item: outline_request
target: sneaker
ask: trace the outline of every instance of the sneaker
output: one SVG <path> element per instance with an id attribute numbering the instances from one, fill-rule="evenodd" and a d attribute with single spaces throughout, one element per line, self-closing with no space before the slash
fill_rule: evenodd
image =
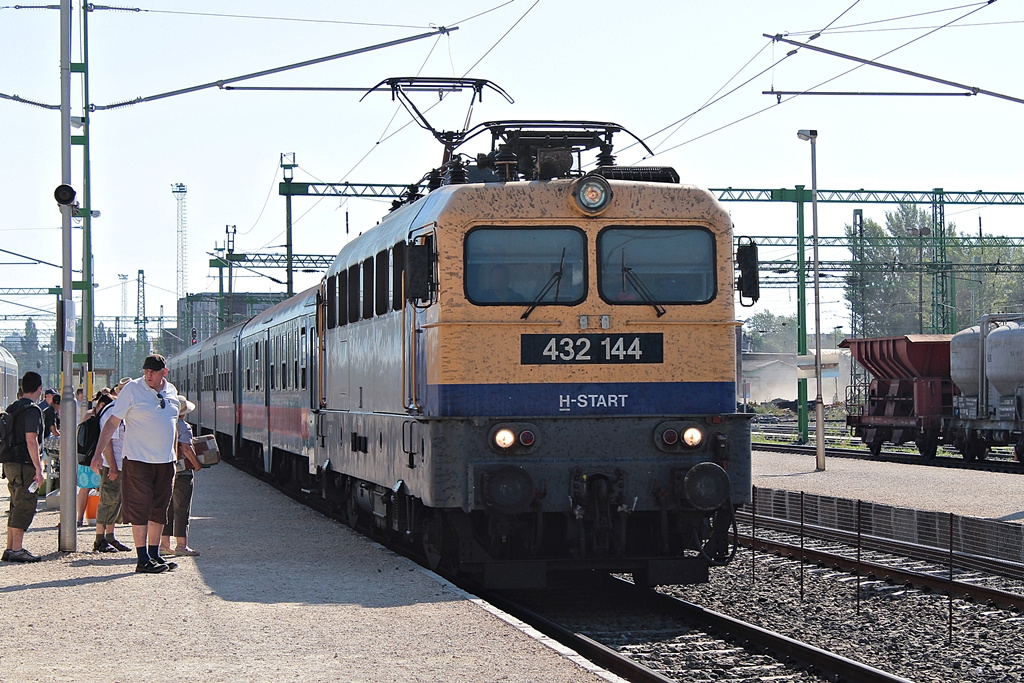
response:
<path id="1" fill-rule="evenodd" d="M 3 553 L 2 558 L 0 558 L 0 561 L 9 561 L 9 558 L 11 551 L 10 549 L 6 549 Z"/>
<path id="2" fill-rule="evenodd" d="M 25 549 L 19 550 L 10 550 L 5 554 L 5 558 L 7 561 L 27 563 L 42 561 L 40 557 L 34 555 Z"/>
<path id="3" fill-rule="evenodd" d="M 135 571 L 137 573 L 143 573 L 158 574 L 170 570 L 167 564 L 160 564 L 151 559 L 143 563 L 137 564 Z"/>
<path id="4" fill-rule="evenodd" d="M 93 552 L 110 553 L 117 552 L 117 549 L 111 545 L 103 538 L 102 538 L 94 542 Z"/>
<path id="5" fill-rule="evenodd" d="M 200 552 L 191 548 L 186 546 L 187 547 L 177 547 L 174 551 L 176 555 L 185 556 L 199 556 Z"/>
<path id="6" fill-rule="evenodd" d="M 131 550 L 131 548 L 123 544 L 116 539 L 108 536 L 105 538 L 108 544 L 116 550 L 119 551 L 127 551 Z"/>

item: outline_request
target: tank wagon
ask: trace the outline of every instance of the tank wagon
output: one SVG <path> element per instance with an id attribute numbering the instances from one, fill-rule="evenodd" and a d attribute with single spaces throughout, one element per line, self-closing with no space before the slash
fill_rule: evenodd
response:
<path id="1" fill-rule="evenodd" d="M 457 152 L 432 174 L 422 197 L 416 186 L 383 220 L 344 246 L 320 284 L 170 359 L 171 381 L 199 404 L 192 417 L 199 433 L 215 434 L 222 451 L 261 474 L 328 502 L 351 521 L 422 546 L 432 566 L 495 587 L 540 587 L 553 570 L 595 570 L 631 573 L 643 585 L 708 581 L 710 566 L 728 562 L 733 553 L 734 508 L 750 499 L 749 415 L 736 413 L 737 333 L 734 298 L 757 298 L 757 247 L 747 239 L 736 250 L 730 216 L 708 191 L 680 183 L 674 169 L 615 167 L 611 153 L 615 123 L 519 121 L 482 124 L 479 131 L 491 135 L 491 150 L 467 160 Z M 582 172 L 581 154 L 597 151 L 596 169 Z"/>
<path id="2" fill-rule="evenodd" d="M 967 460 L 984 459 L 992 446 L 1012 446 L 1017 460 L 1024 460 L 1024 314 L 994 314 L 981 317 L 980 324 L 951 335 L 907 335 L 903 337 L 846 340 L 840 345 L 850 348 L 852 354 L 873 376 L 865 402 L 846 422 L 875 455 L 885 442 L 899 444 L 914 441 L 923 456 L 934 457 L 940 444 L 955 448 Z"/>

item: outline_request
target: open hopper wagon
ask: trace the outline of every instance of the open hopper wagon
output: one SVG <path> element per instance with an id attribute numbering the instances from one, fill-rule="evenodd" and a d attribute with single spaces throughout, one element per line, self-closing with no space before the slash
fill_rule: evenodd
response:
<path id="1" fill-rule="evenodd" d="M 877 455 L 885 442 L 898 445 L 913 441 L 925 457 L 934 457 L 942 437 L 942 419 L 952 415 L 953 397 L 958 392 L 950 377 L 950 343 L 953 335 L 932 334 L 877 338 L 846 339 L 839 346 L 850 349 L 853 359 L 862 365 L 872 376 L 865 403 L 861 404 L 858 413 L 847 416 L 847 425 L 851 427 L 854 435 L 862 439 L 873 455 Z"/>

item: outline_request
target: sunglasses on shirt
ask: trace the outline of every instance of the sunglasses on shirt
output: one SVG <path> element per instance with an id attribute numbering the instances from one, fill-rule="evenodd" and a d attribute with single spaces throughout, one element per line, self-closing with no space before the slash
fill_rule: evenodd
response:
<path id="1" fill-rule="evenodd" d="M 157 396 L 159 400 L 159 403 L 160 409 L 165 409 L 165 399 L 162 394 L 163 393 L 157 393 Z"/>

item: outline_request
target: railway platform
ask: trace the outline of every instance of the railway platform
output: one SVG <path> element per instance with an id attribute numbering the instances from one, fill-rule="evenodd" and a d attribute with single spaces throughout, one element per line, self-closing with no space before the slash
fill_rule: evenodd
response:
<path id="1" fill-rule="evenodd" d="M 41 509 L 25 538 L 25 547 L 44 558 L 35 564 L 0 563 L 0 595 L 5 633 L 0 650 L 0 680 L 7 682 L 85 680 L 130 681 L 457 681 L 556 681 L 570 683 L 621 681 L 495 609 L 476 601 L 449 583 L 225 464 L 197 473 L 189 543 L 202 551 L 199 557 L 176 557 L 177 570 L 159 575 L 135 574 L 135 552 L 104 554 L 91 552 L 94 527 L 79 527 L 78 553 L 57 551 L 57 511 Z M 0 486 L 0 509 L 7 509 L 7 481 Z M 118 538 L 130 545 L 130 530 L 119 527 Z"/>
<path id="2" fill-rule="evenodd" d="M 896 507 L 990 519 L 1006 522 L 1024 523 L 1024 475 L 1013 474 L 835 457 L 826 459 L 825 471 L 815 471 L 815 455 L 758 451 L 755 445 L 752 457 L 752 481 L 754 486 L 779 490 L 802 491 L 810 494 L 885 504 Z"/>

